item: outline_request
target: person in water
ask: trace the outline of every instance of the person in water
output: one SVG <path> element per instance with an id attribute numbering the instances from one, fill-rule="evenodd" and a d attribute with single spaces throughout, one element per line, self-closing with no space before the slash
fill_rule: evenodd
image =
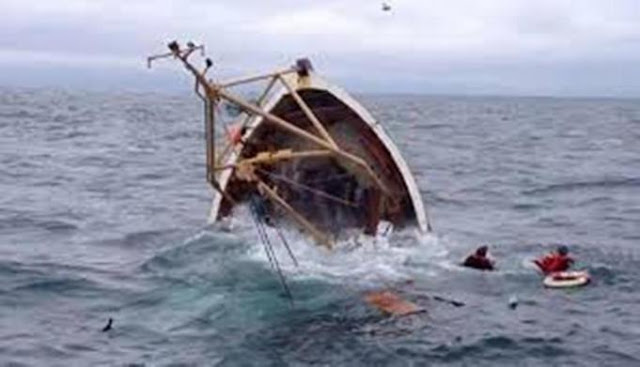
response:
<path id="1" fill-rule="evenodd" d="M 543 258 L 534 260 L 534 262 L 540 269 L 545 275 L 551 273 L 558 272 L 567 271 L 574 262 L 573 258 L 568 255 L 569 251 L 568 247 L 564 245 L 558 247 L 557 252 L 553 252 L 543 257 Z"/>
<path id="2" fill-rule="evenodd" d="M 482 270 L 494 270 L 494 261 L 490 259 L 487 255 L 488 247 L 486 246 L 480 246 L 475 252 L 475 253 L 468 256 L 463 263 L 463 266 L 477 269 Z"/>

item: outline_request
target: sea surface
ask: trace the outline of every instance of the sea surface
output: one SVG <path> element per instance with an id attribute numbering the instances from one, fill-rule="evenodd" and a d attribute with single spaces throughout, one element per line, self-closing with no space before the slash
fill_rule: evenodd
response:
<path id="1" fill-rule="evenodd" d="M 401 230 L 385 241 L 340 244 L 332 253 L 317 247 L 291 228 L 282 228 L 300 264 L 296 268 L 277 240 L 273 242 L 294 300 L 292 306 L 267 260 L 246 208 L 240 208 L 229 225 L 207 225 L 211 191 L 205 182 L 202 108 L 186 87 L 183 95 L 87 92 L 50 89 L 0 89 L 0 366 L 179 366 L 383 365 L 400 366 L 640 366 L 640 100 L 413 96 L 358 96 L 394 139 L 414 173 L 433 223 L 433 235 L 419 235 L 412 229 Z M 589 270 L 594 280 L 590 286 L 572 290 L 546 290 L 530 260 L 554 249 L 560 243 L 568 245 L 580 268 Z M 425 308 L 428 312 L 404 318 L 386 318 L 362 300 L 367 291 L 390 289 Z M 457 264 L 480 244 L 488 244 L 499 269 L 491 273 L 463 269 Z M 113 318 L 112 330 L 101 332 L 108 319 Z M 465 303 L 457 308 L 441 298 Z M 509 309 L 509 300 L 517 299 L 517 309 Z"/>

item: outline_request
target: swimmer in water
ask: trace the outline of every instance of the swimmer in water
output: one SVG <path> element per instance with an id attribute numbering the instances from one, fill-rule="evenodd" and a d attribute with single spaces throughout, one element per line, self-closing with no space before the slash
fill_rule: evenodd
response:
<path id="1" fill-rule="evenodd" d="M 112 329 L 113 319 L 109 317 L 107 325 L 104 326 L 102 330 L 102 332 L 106 332 Z"/>
<path id="2" fill-rule="evenodd" d="M 534 262 L 540 269 L 545 275 L 556 272 L 560 272 L 567 271 L 574 262 L 574 259 L 568 255 L 569 251 L 568 247 L 564 245 L 558 247 L 557 252 L 553 252 L 543 257 L 543 258 L 534 260 Z"/>
<path id="3" fill-rule="evenodd" d="M 466 267 L 482 270 L 494 270 L 494 261 L 487 256 L 488 246 L 481 246 L 476 250 L 474 254 L 469 255 L 465 260 L 462 265 Z"/>

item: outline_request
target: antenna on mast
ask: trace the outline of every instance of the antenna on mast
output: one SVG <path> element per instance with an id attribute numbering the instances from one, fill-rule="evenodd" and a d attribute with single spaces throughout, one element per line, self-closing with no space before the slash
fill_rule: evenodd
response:
<path id="1" fill-rule="evenodd" d="M 186 58 L 192 53 L 197 50 L 201 50 L 200 51 L 201 56 L 205 57 L 205 49 L 204 45 L 197 45 L 191 41 L 187 42 L 187 46 L 186 49 L 181 49 L 181 48 L 177 41 L 174 40 L 167 45 L 170 50 L 170 52 L 159 54 L 154 55 L 147 57 L 147 67 L 150 68 L 152 67 L 152 62 L 158 59 L 162 59 L 170 57 Z"/>

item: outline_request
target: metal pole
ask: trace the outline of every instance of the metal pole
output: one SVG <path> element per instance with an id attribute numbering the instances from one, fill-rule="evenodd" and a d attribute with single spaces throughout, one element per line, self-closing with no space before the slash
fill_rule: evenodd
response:
<path id="1" fill-rule="evenodd" d="M 214 171 L 215 165 L 215 130 L 214 103 L 209 97 L 205 101 L 205 132 L 206 144 L 207 180 L 212 183 L 215 179 L 215 175 Z"/>
<path id="2" fill-rule="evenodd" d="M 314 143 L 333 152 L 338 156 L 350 161 L 364 170 L 370 178 L 383 192 L 388 193 L 388 189 L 366 162 L 360 158 L 335 147 L 328 142 L 296 126 L 277 116 L 262 110 L 258 107 L 252 104 L 248 103 L 224 90 L 220 89 L 214 90 L 209 86 L 210 89 L 219 96 L 253 113 L 262 117 L 266 120 L 290 132 Z"/>
<path id="3" fill-rule="evenodd" d="M 255 114 L 259 115 L 265 119 L 292 133 L 304 138 L 333 152 L 337 155 L 351 161 L 364 170 L 374 183 L 385 193 L 389 193 L 388 189 L 364 160 L 356 156 L 341 150 L 335 147 L 328 142 L 315 136 L 277 116 L 262 110 L 258 107 L 244 101 L 240 98 L 232 95 L 217 86 L 213 87 L 206 79 L 203 74 L 196 69 L 192 64 L 188 62 L 186 56 L 176 51 L 174 55 L 182 61 L 184 65 L 196 78 L 203 86 L 209 99 L 214 100 L 221 97 Z"/>
<path id="4" fill-rule="evenodd" d="M 319 133 L 333 146 L 336 148 L 339 148 L 328 132 L 310 109 L 306 103 L 297 92 L 293 86 L 284 78 L 280 74 L 278 77 L 279 79 L 302 110 L 306 116 L 311 122 Z"/>
<path id="5" fill-rule="evenodd" d="M 218 85 L 222 88 L 226 88 L 236 86 L 242 84 L 249 83 L 265 79 L 276 77 L 284 74 L 296 72 L 296 69 L 291 68 L 279 71 L 260 75 L 247 77 L 221 83 Z"/>
<path id="6" fill-rule="evenodd" d="M 307 229 L 314 238 L 321 244 L 330 249 L 332 248 L 332 243 L 328 237 L 324 233 L 319 230 L 294 209 L 271 188 L 263 182 L 258 179 L 257 183 L 259 191 L 264 193 L 273 201 L 280 206 L 294 218 L 303 228 Z"/>

